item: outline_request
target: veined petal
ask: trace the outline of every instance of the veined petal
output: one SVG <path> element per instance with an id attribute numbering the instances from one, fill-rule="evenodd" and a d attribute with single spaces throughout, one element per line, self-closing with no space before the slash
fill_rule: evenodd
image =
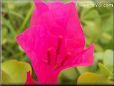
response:
<path id="1" fill-rule="evenodd" d="M 78 15 L 78 13 L 75 7 L 75 4 L 74 3 L 70 3 L 66 4 L 67 6 L 67 8 L 71 9 L 67 12 L 70 13 L 71 11 L 71 14 L 69 14 L 69 19 L 66 21 L 68 21 L 66 25 L 66 28 L 65 29 L 67 30 L 65 35 L 64 40 L 61 47 L 60 52 L 59 58 L 62 60 L 66 57 L 68 53 L 71 53 L 71 56 L 69 57 L 74 57 L 74 55 L 78 54 L 84 50 L 85 42 L 85 36 L 81 26 L 80 21 Z"/>
<path id="2" fill-rule="evenodd" d="M 55 52 L 57 51 L 55 51 L 57 47 L 57 39 L 59 39 L 55 36 L 54 36 L 47 31 L 49 30 L 44 29 L 44 28 L 40 26 L 35 28 L 30 28 L 25 31 L 17 37 L 17 41 L 24 50 L 28 56 L 31 60 L 32 65 L 35 72 L 39 79 L 39 82 L 44 83 L 53 83 L 57 82 L 57 77 L 58 73 L 55 73 L 58 71 L 55 71 L 54 67 L 55 63 L 54 65 L 55 57 Z M 48 49 L 53 49 L 49 51 L 50 55 L 49 57 L 48 55 Z M 47 59 L 50 59 L 50 62 L 48 63 L 49 60 Z"/>
<path id="3" fill-rule="evenodd" d="M 71 68 L 69 67 L 83 66 L 89 66 L 93 64 L 94 56 L 93 57 L 94 51 L 94 46 L 93 43 L 90 47 L 78 54 L 72 55 L 72 57 L 70 58 L 66 58 L 67 60 L 66 61 L 63 67 L 62 68 L 62 69 Z M 64 59 L 65 59 L 65 58 L 64 58 Z"/>
<path id="4" fill-rule="evenodd" d="M 34 26 L 41 25 L 45 25 L 51 33 L 58 36 L 59 35 L 63 35 L 63 37 L 71 28 L 72 29 L 71 27 L 70 29 L 69 26 L 70 25 L 67 25 L 70 21 L 72 22 L 73 21 L 75 22 L 73 24 L 75 23 L 78 24 L 77 26 L 80 27 L 78 26 L 79 24 L 77 23 L 79 23 L 79 19 L 76 20 L 75 17 L 78 18 L 77 12 L 76 10 L 75 3 L 71 2 L 70 2 L 66 4 L 65 4 L 61 2 L 50 2 L 46 3 L 43 3 L 47 5 L 49 9 L 48 11 L 45 11 L 42 13 L 38 11 L 40 10 L 36 9 L 35 8 L 33 15 L 31 19 L 31 27 Z M 74 29 L 75 29 L 78 28 L 73 26 L 73 30 Z M 67 30 L 66 26 L 67 27 L 69 28 L 69 29 L 67 32 Z M 70 19 L 75 19 L 74 20 L 73 20 L 71 21 L 72 20 Z M 69 18 L 70 20 L 69 22 Z M 73 23 L 71 23 L 69 23 L 71 24 Z"/>

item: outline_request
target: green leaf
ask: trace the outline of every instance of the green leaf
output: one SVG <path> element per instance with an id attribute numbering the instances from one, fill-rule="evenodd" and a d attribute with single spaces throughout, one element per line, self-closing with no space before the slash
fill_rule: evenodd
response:
<path id="1" fill-rule="evenodd" d="M 89 70 L 88 67 L 84 67 L 81 66 L 77 67 L 77 68 L 80 73 L 81 74 Z"/>
<path id="2" fill-rule="evenodd" d="M 68 68 L 70 69 L 66 69 L 61 72 L 59 76 L 59 79 L 61 83 L 63 82 L 72 83 L 72 81 L 75 81 L 78 76 L 78 74 L 76 70 L 74 69 L 76 68 Z"/>
<path id="3" fill-rule="evenodd" d="M 93 8 L 83 8 L 80 14 L 81 23 L 82 23 L 84 30 L 86 37 L 87 35 L 87 40 L 90 40 L 90 42 L 97 42 L 101 34 L 101 18 L 97 10 Z M 94 17 L 93 15 L 94 13 Z"/>
<path id="4" fill-rule="evenodd" d="M 95 73 L 87 72 L 85 73 L 84 73 L 81 75 L 80 76 L 77 81 L 77 84 L 110 84 L 113 83 L 108 80 L 103 76 Z"/>
<path id="5" fill-rule="evenodd" d="M 2 45 L 6 43 L 7 43 L 7 37 L 8 31 L 6 27 L 3 27 L 2 32 L 3 33 L 5 34 L 2 34 L 2 39 L 3 37 L 2 44 Z"/>
<path id="6" fill-rule="evenodd" d="M 102 62 L 103 58 L 104 57 L 103 52 L 98 52 L 96 53 L 95 54 L 95 62 L 97 63 L 98 62 Z"/>
<path id="7" fill-rule="evenodd" d="M 15 60 L 11 60 L 7 61 L 3 63 L 2 64 L 2 83 L 4 84 L 8 84 L 6 83 L 11 84 L 24 84 L 26 80 L 26 74 L 29 70 L 32 74 L 32 69 L 30 65 L 29 63 L 28 65 L 28 63 Z"/>
<path id="8" fill-rule="evenodd" d="M 2 78 L 1 79 L 3 80 L 0 80 L 1 81 L 3 81 L 1 82 L 7 84 L 10 83 L 11 79 L 11 78 L 7 73 L 2 70 Z"/>
<path id="9" fill-rule="evenodd" d="M 113 15 L 110 16 L 106 19 L 104 20 L 102 24 L 102 29 L 101 27 L 102 31 L 100 38 L 100 42 L 103 44 L 107 45 L 109 49 L 109 46 L 111 46 L 113 45 L 111 43 L 113 39 Z M 111 44 L 111 45 L 110 45 L 110 44 Z"/>
<path id="10" fill-rule="evenodd" d="M 95 24 L 100 24 L 101 20 L 100 16 L 97 10 L 93 8 L 83 8 L 82 12 L 81 10 L 81 16 L 80 14 L 81 20 L 82 22 L 86 24 L 85 22 L 89 21 L 90 22 L 97 23 Z M 94 17 L 93 15 L 94 13 Z"/>
<path id="11" fill-rule="evenodd" d="M 107 66 L 112 72 L 114 67 L 113 64 L 113 55 L 114 51 L 110 50 L 106 50 L 104 54 L 104 56 L 103 61 L 106 66 Z"/>
<path id="12" fill-rule="evenodd" d="M 113 28 L 113 12 L 107 19 L 106 18 L 104 22 L 102 22 L 102 31 L 104 31 L 106 33 L 114 33 L 112 32 Z"/>
<path id="13" fill-rule="evenodd" d="M 3 20 L 5 23 L 5 24 L 9 30 L 10 30 L 12 35 L 15 36 L 16 34 L 16 32 L 12 25 L 10 21 L 9 21 L 4 18 Z"/>
<path id="14" fill-rule="evenodd" d="M 21 32 L 24 28 L 26 26 L 27 22 L 30 18 L 33 10 L 34 8 L 34 6 L 32 5 L 26 16 L 24 20 L 19 28 L 19 32 Z"/>
<path id="15" fill-rule="evenodd" d="M 113 70 L 113 66 L 114 68 L 113 63 L 113 51 L 111 50 L 107 50 L 104 52 L 99 52 L 95 53 L 95 63 L 97 64 L 99 62 L 103 63 L 107 68 L 108 69 L 112 72 Z"/>
<path id="16" fill-rule="evenodd" d="M 99 72 L 104 76 L 107 78 L 111 77 L 113 75 L 111 71 L 104 65 L 100 63 L 98 64 L 99 66 Z"/>

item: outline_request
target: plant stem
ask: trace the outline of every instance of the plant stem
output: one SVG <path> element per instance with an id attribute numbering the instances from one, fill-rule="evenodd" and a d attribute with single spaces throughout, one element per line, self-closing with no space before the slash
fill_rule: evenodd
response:
<path id="1" fill-rule="evenodd" d="M 19 29 L 19 33 L 24 29 L 27 23 L 27 22 L 29 19 L 32 13 L 34 6 L 32 5 L 25 18 L 23 22 L 22 23 L 22 24 Z"/>

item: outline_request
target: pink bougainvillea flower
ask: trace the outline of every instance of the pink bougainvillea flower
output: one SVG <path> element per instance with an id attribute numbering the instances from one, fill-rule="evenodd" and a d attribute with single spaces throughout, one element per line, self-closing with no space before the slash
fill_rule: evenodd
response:
<path id="1" fill-rule="evenodd" d="M 33 68 L 35 72 L 40 83 L 47 84 L 45 83 L 53 84 L 57 83 L 58 74 L 63 70 L 67 68 L 79 66 L 89 66 L 93 64 L 93 57 L 94 49 L 94 45 L 90 45 L 90 47 L 86 49 L 84 48 L 85 44 L 85 37 L 83 32 L 82 29 L 76 8 L 75 3 L 73 2 L 65 3 L 58 1 L 52 2 L 48 2 L 46 3 L 42 1 L 36 0 L 35 3 L 36 9 L 35 7 L 31 20 L 30 25 L 31 26 L 27 29 L 17 37 L 17 41 L 24 50 L 27 55 L 31 61 Z M 34 83 L 34 81 L 30 76 L 30 74 L 27 74 L 27 79 L 26 83 Z"/>

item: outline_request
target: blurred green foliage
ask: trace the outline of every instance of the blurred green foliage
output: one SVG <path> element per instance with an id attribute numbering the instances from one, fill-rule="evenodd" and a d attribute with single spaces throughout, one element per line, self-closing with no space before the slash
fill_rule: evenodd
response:
<path id="1" fill-rule="evenodd" d="M 26 60 L 24 61 L 28 60 L 22 57 L 25 57 L 25 54 L 22 52 L 20 52 L 20 49 L 16 42 L 16 35 L 17 35 L 25 29 L 27 29 L 25 28 L 29 25 L 29 21 L 33 10 L 33 5 L 32 1 L 30 4 L 29 0 L 27 3 L 27 1 L 24 3 L 21 2 L 16 0 L 17 1 L 12 0 L 8 0 L 6 1 L 7 0 L 3 1 L 2 8 L 2 29 L 3 27 L 2 31 L 3 35 L 2 33 L 2 49 L 3 47 L 2 51 L 3 49 L 2 59 L 3 61 L 7 59 L 12 59 L 12 58 L 20 60 Z"/>
<path id="2" fill-rule="evenodd" d="M 113 7 L 109 6 L 110 7 L 85 7 L 83 6 L 79 3 L 77 6 L 81 23 L 86 37 L 86 46 L 91 45 L 89 44 L 94 43 L 95 45 L 95 61 L 93 66 L 87 67 L 79 67 L 67 69 L 62 72 L 59 76 L 59 82 L 62 83 L 76 84 L 78 81 L 78 84 L 87 83 L 96 83 L 100 81 L 102 81 L 101 84 L 104 84 L 104 80 L 107 84 L 111 83 L 110 84 L 114 81 L 113 73 L 114 75 L 113 67 L 114 69 L 113 60 L 113 43 L 114 45 L 113 36 Z M 30 18 L 32 14 L 33 8 L 34 10 L 33 2 L 30 0 L 23 0 L 21 3 L 20 0 L 3 0 L 2 9 L 2 61 L 4 65 L 5 63 L 3 62 L 6 62 L 11 59 L 17 59 L 15 60 L 25 61 L 30 63 L 29 60 L 25 54 L 22 50 L 17 44 L 15 39 L 17 35 L 26 29 L 29 25 Z M 2 70 L 3 80 L 8 83 L 10 83 L 8 76 L 10 76 L 10 73 L 9 75 L 5 72 L 7 71 Z M 11 64 L 7 64 L 10 65 L 5 69 L 8 69 L 12 71 L 13 69 L 10 68 Z M 95 4 L 96 2 L 96 0 L 91 1 L 91 3 Z M 18 80 L 18 78 L 16 75 L 15 79 Z M 90 82 L 88 82 L 88 80 L 93 80 Z M 9 70 L 8 74 L 10 72 Z M 23 82 L 23 81 L 24 80 L 20 81 Z M 24 71 L 26 68 L 23 70 Z M 14 83 L 16 82 L 11 82 Z M 79 0 L 81 1 L 83 0 Z"/>
<path id="3" fill-rule="evenodd" d="M 9 61 L 4 61 L 6 62 L 2 63 L 2 83 L 5 84 L 13 84 L 11 83 L 16 84 L 18 83 L 19 84 L 25 83 L 26 79 L 27 73 L 28 72 L 30 71 L 32 74 L 32 69 L 30 65 L 30 64 L 24 62 L 13 60 L 7 60 Z"/>

